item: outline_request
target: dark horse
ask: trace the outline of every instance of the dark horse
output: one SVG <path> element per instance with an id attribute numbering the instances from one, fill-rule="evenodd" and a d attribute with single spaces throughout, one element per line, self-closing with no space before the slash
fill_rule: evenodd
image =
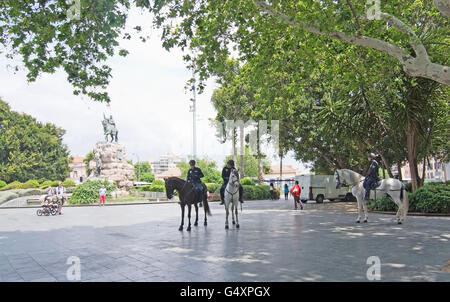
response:
<path id="1" fill-rule="evenodd" d="M 165 179 L 165 184 L 166 192 L 168 199 L 172 199 L 175 190 L 177 190 L 179 195 L 181 210 L 181 224 L 178 230 L 182 231 L 184 224 L 184 218 L 185 206 L 188 205 L 188 215 L 189 223 L 187 228 L 187 232 L 191 230 L 191 206 L 194 205 L 196 213 L 196 218 L 194 226 L 198 226 L 198 203 L 203 202 L 205 214 L 204 225 L 207 226 L 207 215 L 211 215 L 207 198 L 207 190 L 206 185 L 202 182 L 203 189 L 202 200 L 196 200 L 196 196 L 193 185 L 182 179 L 177 177 L 172 177 Z"/>

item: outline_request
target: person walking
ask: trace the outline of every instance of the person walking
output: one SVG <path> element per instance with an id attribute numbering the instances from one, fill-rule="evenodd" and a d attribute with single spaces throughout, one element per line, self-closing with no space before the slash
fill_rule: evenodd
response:
<path id="1" fill-rule="evenodd" d="M 274 191 L 274 184 L 272 183 L 271 182 L 269 187 L 270 193 L 270 198 L 271 200 L 275 200 Z"/>
<path id="2" fill-rule="evenodd" d="M 289 189 L 287 184 L 284 185 L 284 190 L 285 200 L 288 200 Z"/>
<path id="3" fill-rule="evenodd" d="M 291 190 L 291 194 L 293 195 L 294 199 L 295 210 L 299 209 L 298 208 L 298 204 L 300 205 L 300 209 L 303 210 L 303 205 L 300 198 L 301 193 L 301 189 L 298 181 L 295 181 L 295 185 L 293 186 Z"/>
<path id="4" fill-rule="evenodd" d="M 106 191 L 105 185 L 102 185 L 100 189 L 99 190 L 99 206 L 105 205 L 106 197 L 107 189 Z"/>
<path id="5" fill-rule="evenodd" d="M 60 182 L 59 181 L 58 186 L 56 189 L 56 193 L 58 205 L 58 214 L 61 215 L 62 215 L 62 208 L 65 202 L 65 189 L 62 185 L 62 182 Z"/>

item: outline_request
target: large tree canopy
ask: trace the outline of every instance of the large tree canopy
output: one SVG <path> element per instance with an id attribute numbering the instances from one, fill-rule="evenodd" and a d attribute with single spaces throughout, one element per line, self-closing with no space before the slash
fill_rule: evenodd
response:
<path id="1" fill-rule="evenodd" d="M 65 132 L 66 131 L 50 123 L 43 124 L 37 121 L 32 117 L 26 114 L 20 114 L 11 110 L 8 104 L 0 99 L 0 179 L 7 182 L 18 181 L 23 182 L 32 179 L 54 179 L 64 180 L 68 175 L 69 170 L 68 165 L 69 161 L 67 147 L 62 143 L 62 139 Z"/>
<path id="2" fill-rule="evenodd" d="M 441 7 L 439 1 L 434 1 L 396 0 L 386 2 L 379 8 L 365 6 L 365 0 L 355 3 L 351 1 L 313 0 L 235 0 L 219 1 L 197 0 L 83 0 L 72 1 L 60 0 L 0 0 L 0 51 L 10 58 L 21 58 L 28 72 L 28 81 L 34 81 L 41 73 L 52 73 L 61 68 L 66 72 L 68 81 L 73 85 L 75 94 L 84 94 L 97 101 L 111 101 L 106 91 L 111 77 L 111 70 L 106 63 L 107 58 L 117 53 L 124 56 L 129 52 L 118 48 L 120 39 L 130 39 L 132 34 L 124 31 L 128 11 L 133 5 L 144 11 L 153 13 L 155 26 L 163 28 L 162 45 L 167 49 L 177 46 L 190 51 L 184 56 L 187 63 L 199 73 L 201 80 L 223 71 L 225 61 L 233 54 L 245 61 L 257 54 L 270 65 L 271 45 L 282 42 L 284 49 L 302 53 L 306 60 L 321 51 L 323 46 L 333 40 L 360 47 L 377 51 L 393 58 L 411 76 L 428 78 L 450 86 L 449 62 L 448 9 Z M 135 32 L 146 42 L 142 26 L 135 26 Z M 74 3 L 79 3 L 79 14 L 72 15 Z"/>

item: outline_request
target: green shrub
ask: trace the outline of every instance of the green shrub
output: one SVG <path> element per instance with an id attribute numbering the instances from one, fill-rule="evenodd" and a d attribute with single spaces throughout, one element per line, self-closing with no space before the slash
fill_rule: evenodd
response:
<path id="1" fill-rule="evenodd" d="M 153 185 L 158 185 L 165 186 L 165 182 L 162 180 L 157 179 L 153 181 L 152 184 Z"/>
<path id="2" fill-rule="evenodd" d="M 154 174 L 150 172 L 144 172 L 146 173 L 142 173 L 140 177 L 140 181 L 144 182 L 148 182 L 150 183 L 154 182 L 155 178 Z"/>
<path id="3" fill-rule="evenodd" d="M 20 185 L 20 189 L 39 188 L 39 182 L 36 180 L 28 180 L 28 181 Z"/>
<path id="4" fill-rule="evenodd" d="M 396 205 L 390 198 L 386 197 L 382 197 L 375 200 L 371 200 L 368 204 L 368 208 L 371 210 L 378 211 L 397 211 L 397 207 Z"/>
<path id="5" fill-rule="evenodd" d="M 69 179 L 67 179 L 61 184 L 65 187 L 74 187 L 76 185 L 74 181 Z"/>
<path id="6" fill-rule="evenodd" d="M 407 183 L 406 185 L 405 183 L 405 188 L 407 192 L 412 192 L 412 183 Z"/>
<path id="7" fill-rule="evenodd" d="M 240 180 L 241 185 L 252 185 L 254 186 L 255 184 L 252 179 L 248 178 L 249 177 L 245 177 L 243 178 L 242 178 L 241 182 Z"/>
<path id="8" fill-rule="evenodd" d="M 2 188 L 0 190 L 3 191 L 15 189 L 21 189 L 19 188 L 23 185 L 22 183 L 18 181 L 15 181 L 13 182 L 9 184 L 8 184 Z"/>
<path id="9" fill-rule="evenodd" d="M 209 193 L 214 193 L 221 189 L 221 184 L 213 183 L 205 183 L 206 186 Z"/>
<path id="10" fill-rule="evenodd" d="M 89 204 L 97 202 L 99 195 L 99 190 L 103 183 L 107 191 L 107 196 L 111 198 L 111 192 L 113 192 L 116 187 L 114 183 L 110 183 L 107 181 L 103 182 L 99 180 L 93 181 L 89 180 L 79 185 L 74 189 L 70 202 L 70 203 L 75 204 Z"/>
<path id="11" fill-rule="evenodd" d="M 269 199 L 270 197 L 270 191 L 269 186 L 265 185 L 243 185 L 243 199 L 246 200 L 258 200 Z"/>
<path id="12" fill-rule="evenodd" d="M 5 182 L 1 180 L 0 181 L 0 189 L 6 186 L 7 185 L 6 182 Z"/>
<path id="13" fill-rule="evenodd" d="M 149 189 L 149 191 L 154 192 L 165 192 L 165 185 L 152 184 Z"/>
<path id="14" fill-rule="evenodd" d="M 150 191 L 151 185 L 143 185 L 145 186 L 140 186 L 136 187 L 136 190 L 141 191 Z"/>
<path id="15" fill-rule="evenodd" d="M 450 186 L 442 183 L 432 183 L 425 185 L 418 189 L 413 193 L 409 195 L 410 211 L 412 212 L 435 213 L 450 213 Z"/>

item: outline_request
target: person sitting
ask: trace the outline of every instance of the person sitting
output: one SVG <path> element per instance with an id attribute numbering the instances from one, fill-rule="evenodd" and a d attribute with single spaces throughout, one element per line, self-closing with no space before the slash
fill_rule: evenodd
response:
<path id="1" fill-rule="evenodd" d="M 369 200 L 370 198 L 370 191 L 376 184 L 379 180 L 379 174 L 378 169 L 379 171 L 379 165 L 377 161 L 375 159 L 376 155 L 374 153 L 370 153 L 368 156 L 368 160 L 370 161 L 370 166 L 367 174 L 364 180 L 363 185 L 364 189 L 366 190 L 365 193 L 365 200 Z"/>
<path id="2" fill-rule="evenodd" d="M 220 195 L 221 201 L 220 205 L 224 205 L 224 195 L 227 184 L 228 184 L 231 172 L 235 165 L 233 160 L 229 160 L 224 168 L 223 167 L 222 174 L 223 183 L 220 190 Z M 241 184 L 239 186 L 239 200 L 242 204 L 243 202 L 243 188 Z"/>
<path id="3" fill-rule="evenodd" d="M 47 193 L 44 198 L 44 201 L 48 202 L 47 203 L 51 201 L 54 194 L 54 192 L 51 186 L 50 185 L 47 189 Z"/>
<path id="4" fill-rule="evenodd" d="M 193 185 L 195 193 L 195 201 L 201 202 L 203 200 L 202 196 L 203 192 L 203 187 L 201 182 L 201 178 L 205 176 L 204 175 L 201 169 L 195 166 L 196 165 L 196 161 L 194 160 L 190 160 L 189 164 L 191 168 L 188 170 L 187 177 L 187 182 L 191 183 Z"/>

